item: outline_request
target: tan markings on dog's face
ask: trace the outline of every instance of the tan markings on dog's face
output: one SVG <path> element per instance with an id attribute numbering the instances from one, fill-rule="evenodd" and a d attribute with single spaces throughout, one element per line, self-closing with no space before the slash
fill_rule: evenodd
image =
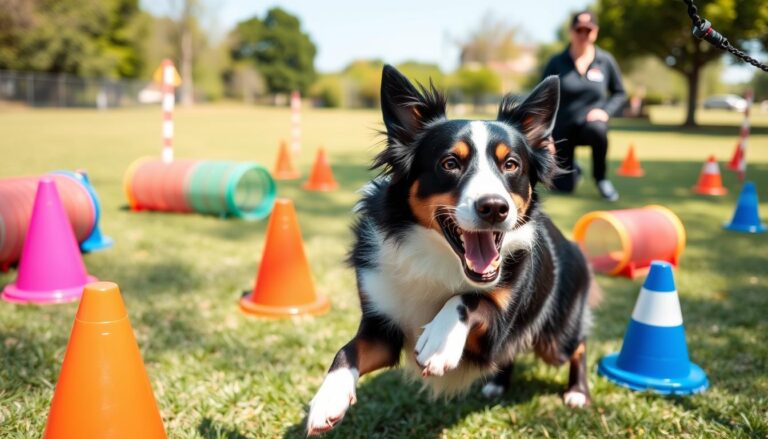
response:
<path id="1" fill-rule="evenodd" d="M 503 288 L 492 290 L 488 295 L 490 299 L 497 305 L 500 310 L 505 310 L 511 301 L 512 291 L 509 289 Z"/>
<path id="2" fill-rule="evenodd" d="M 451 151 L 459 157 L 464 162 L 469 156 L 470 152 L 470 148 L 468 144 L 463 141 L 459 141 L 452 147 Z"/>
<path id="3" fill-rule="evenodd" d="M 408 200 L 409 206 L 420 225 L 436 230 L 442 233 L 440 226 L 435 220 L 435 212 L 438 207 L 445 206 L 451 208 L 455 208 L 456 204 L 456 198 L 454 195 L 445 193 L 432 195 L 424 198 L 418 196 L 419 183 L 417 180 L 411 187 Z"/>
<path id="4" fill-rule="evenodd" d="M 499 162 L 503 162 L 510 152 L 511 150 L 509 146 L 503 143 L 499 143 L 496 147 L 495 152 L 495 156 Z"/>
<path id="5" fill-rule="evenodd" d="M 532 189 L 529 185 L 528 192 L 528 196 L 526 200 L 518 194 L 509 192 L 514 202 L 518 212 L 518 217 L 522 217 L 528 209 L 532 196 Z"/>

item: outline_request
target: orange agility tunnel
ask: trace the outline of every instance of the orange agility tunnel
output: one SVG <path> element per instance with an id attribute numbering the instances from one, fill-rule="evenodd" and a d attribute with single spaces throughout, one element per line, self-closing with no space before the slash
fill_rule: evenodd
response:
<path id="1" fill-rule="evenodd" d="M 574 227 L 573 237 L 596 272 L 633 278 L 646 274 L 652 260 L 664 260 L 676 266 L 685 245 L 685 229 L 679 218 L 667 208 L 657 205 L 652 205 L 640 208 L 590 212 L 579 219 Z"/>
<path id="2" fill-rule="evenodd" d="M 26 177 L 14 177 L 0 179 L 0 269 L 5 269 L 19 260 L 28 228 L 40 176 L 30 176 Z M 61 200 L 78 243 L 83 251 L 94 251 L 111 245 L 109 238 L 102 238 L 102 243 L 94 243 L 93 236 L 98 230 L 100 212 L 100 205 L 93 188 L 81 172 L 57 171 L 44 176 L 54 180 Z"/>
<path id="3" fill-rule="evenodd" d="M 264 218 L 271 212 L 276 195 L 276 184 L 268 171 L 258 164 L 251 162 L 217 161 L 181 159 L 166 163 L 159 159 L 149 158 L 142 158 L 130 165 L 124 176 L 124 190 L 131 209 L 137 211 L 143 210 L 185 213 L 193 212 L 253 220 Z"/>

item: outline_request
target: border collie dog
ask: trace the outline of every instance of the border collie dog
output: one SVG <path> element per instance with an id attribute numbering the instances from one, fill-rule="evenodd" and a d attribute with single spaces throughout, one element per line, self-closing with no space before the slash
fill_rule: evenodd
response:
<path id="1" fill-rule="evenodd" d="M 415 88 L 395 67 L 383 67 L 381 101 L 387 144 L 372 165 L 383 173 L 366 186 L 356 209 L 358 217 L 353 229 L 357 239 L 348 259 L 355 270 L 363 316 L 356 334 L 336 355 L 326 378 L 310 404 L 306 430 L 310 436 L 332 429 L 356 400 L 356 383 L 361 375 L 398 364 L 403 350 L 407 368 L 414 371 L 436 395 L 453 395 L 466 389 L 481 376 L 488 380 L 481 392 L 488 397 L 497 397 L 509 388 L 515 356 L 531 348 L 543 361 L 555 365 L 570 363 L 569 381 L 563 400 L 570 407 L 583 407 L 590 402 L 586 371 L 586 339 L 590 318 L 587 300 L 592 277 L 579 248 L 566 239 L 539 207 L 535 184 L 548 184 L 558 168 L 548 148 L 559 101 L 559 78 L 547 77 L 524 100 L 505 95 L 495 121 L 447 120 L 445 98 L 432 86 Z"/>

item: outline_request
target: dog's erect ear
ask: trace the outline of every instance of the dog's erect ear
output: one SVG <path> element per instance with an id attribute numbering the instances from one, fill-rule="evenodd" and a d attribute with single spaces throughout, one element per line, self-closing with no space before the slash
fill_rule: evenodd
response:
<path id="1" fill-rule="evenodd" d="M 428 123 L 433 120 L 445 117 L 446 102 L 443 96 L 435 90 L 430 80 L 429 90 L 419 84 L 420 91 L 411 84 L 409 80 L 396 69 L 389 65 L 385 65 L 382 72 L 381 95 L 381 106 L 388 137 L 391 145 L 395 141 L 403 145 L 409 145 L 421 129 Z"/>
<path id="2" fill-rule="evenodd" d="M 420 132 L 427 124 L 433 121 L 445 118 L 446 101 L 443 95 L 437 91 L 430 80 L 429 89 L 419 84 L 419 89 L 413 86 L 408 79 L 392 66 L 385 65 L 382 73 L 381 96 L 381 104 L 387 139 L 387 148 L 378 154 L 371 169 L 381 168 L 395 180 L 409 173 L 410 165 L 415 154 L 413 143 Z"/>
<path id="3" fill-rule="evenodd" d="M 499 109 L 497 120 L 511 124 L 523 133 L 531 147 L 536 148 L 546 147 L 549 143 L 549 138 L 552 132 L 559 104 L 559 78 L 555 76 L 550 76 L 543 80 L 522 102 L 511 95 L 506 95 L 503 99 Z"/>

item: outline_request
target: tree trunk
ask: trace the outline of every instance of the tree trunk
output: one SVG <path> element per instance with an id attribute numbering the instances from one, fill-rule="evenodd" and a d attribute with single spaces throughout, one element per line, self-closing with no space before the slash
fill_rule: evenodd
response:
<path id="1" fill-rule="evenodd" d="M 683 126 L 692 127 L 697 126 L 695 115 L 697 104 L 697 98 L 699 86 L 700 73 L 701 67 L 694 65 L 686 75 L 688 83 L 687 116 Z"/>
<path id="2" fill-rule="evenodd" d="M 193 105 L 194 101 L 193 66 L 193 45 L 192 20 L 194 4 L 193 0 L 185 0 L 181 21 L 181 72 L 182 82 L 181 89 L 181 104 L 185 106 Z"/>

